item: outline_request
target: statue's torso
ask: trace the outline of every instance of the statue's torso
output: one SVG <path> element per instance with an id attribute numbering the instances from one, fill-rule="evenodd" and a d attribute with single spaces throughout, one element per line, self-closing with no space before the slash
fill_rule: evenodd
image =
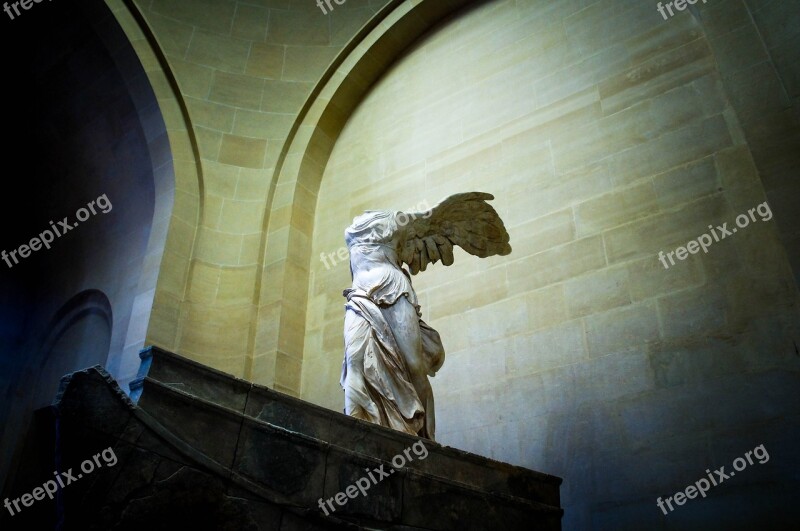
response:
<path id="1" fill-rule="evenodd" d="M 369 212 L 358 217 L 345 233 L 350 255 L 350 263 L 353 279 L 352 288 L 364 292 L 378 305 L 390 305 L 395 303 L 398 298 L 405 295 L 414 306 L 418 307 L 417 299 L 408 275 L 402 268 L 397 253 L 399 235 L 394 213 L 386 211 Z"/>

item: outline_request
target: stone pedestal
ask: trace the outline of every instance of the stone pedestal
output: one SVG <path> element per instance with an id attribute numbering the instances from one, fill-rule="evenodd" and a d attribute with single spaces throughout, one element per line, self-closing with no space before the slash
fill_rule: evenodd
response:
<path id="1" fill-rule="evenodd" d="M 54 453 L 41 450 L 49 445 L 38 445 L 24 461 L 46 463 L 40 478 L 26 474 L 9 495 L 21 495 L 52 478 L 52 470 L 80 470 L 80 463 L 111 447 L 119 462 L 97 468 L 69 485 L 52 501 L 46 498 L 12 517 L 3 515 L 3 529 L 51 526 L 60 518 L 68 529 L 174 529 L 287 530 L 304 529 L 490 530 L 560 530 L 559 486 L 562 479 L 474 455 L 343 415 L 233 377 L 154 347 L 143 352 L 140 377 L 131 384 L 133 403 L 100 366 L 66 377 L 49 421 L 44 413 L 39 437 L 53 437 Z M 339 505 L 334 498 L 359 481 L 365 486 L 372 470 L 368 488 Z M 405 452 L 403 468 L 394 469 L 391 459 Z M 383 478 L 374 470 L 382 468 L 388 474 Z"/>

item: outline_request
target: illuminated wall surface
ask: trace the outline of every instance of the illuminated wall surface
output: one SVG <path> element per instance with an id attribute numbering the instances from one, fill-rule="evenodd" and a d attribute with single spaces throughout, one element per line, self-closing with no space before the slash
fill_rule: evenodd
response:
<path id="1" fill-rule="evenodd" d="M 1 250 L 18 254 L 0 263 L 2 313 L 0 474 L 25 473 L 14 468 L 17 441 L 33 410 L 49 403 L 61 374 L 100 362 L 124 385 L 136 374 L 138 349 L 151 343 L 227 372 L 338 411 L 344 401 L 340 387 L 344 290 L 350 282 L 342 231 L 364 209 L 424 210 L 453 192 L 488 191 L 511 236 L 512 254 L 483 260 L 458 252 L 453 267 L 436 265 L 414 278 L 425 320 L 441 333 L 448 359 L 433 381 L 437 410 L 437 438 L 441 443 L 562 477 L 563 529 L 785 529 L 798 520 L 800 408 L 798 290 L 800 263 L 800 2 L 794 0 L 704 0 L 664 3 L 641 0 L 347 1 L 320 9 L 313 0 L 90 0 L 41 2 L 3 22 L 7 173 Z M 92 202 L 95 212 L 50 245 L 22 259 L 19 247 Z"/>

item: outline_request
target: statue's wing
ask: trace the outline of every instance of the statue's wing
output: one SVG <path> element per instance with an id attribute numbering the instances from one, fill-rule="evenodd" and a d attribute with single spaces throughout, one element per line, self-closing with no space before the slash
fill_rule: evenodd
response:
<path id="1" fill-rule="evenodd" d="M 482 258 L 497 255 L 508 255 L 511 251 L 508 234 L 501 219 L 493 207 L 486 202 L 495 198 L 491 194 L 479 192 L 469 192 L 450 196 L 425 213 L 408 213 L 408 226 L 404 232 L 405 238 L 400 244 L 400 259 L 408 265 L 412 274 L 425 270 L 427 266 L 440 260 L 447 266 L 453 264 L 453 245 L 459 246 L 469 253 Z"/>

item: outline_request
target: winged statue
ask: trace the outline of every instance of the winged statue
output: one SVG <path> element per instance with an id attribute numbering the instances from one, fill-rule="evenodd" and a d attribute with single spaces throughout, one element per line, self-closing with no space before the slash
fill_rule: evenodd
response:
<path id="1" fill-rule="evenodd" d="M 471 255 L 482 257 L 510 254 L 509 236 L 499 215 L 487 201 L 495 199 L 490 193 L 471 192 L 451 195 L 423 214 L 383 210 L 370 210 L 356 217 L 344 233 L 349 252 L 352 286 L 342 293 L 346 297 L 344 330 L 345 350 L 340 383 L 345 391 L 345 414 L 415 435 L 434 440 L 435 430 L 434 398 L 428 376 L 434 376 L 444 363 L 445 353 L 439 334 L 424 322 L 411 277 L 439 260 L 448 267 L 454 262 L 453 246 L 459 246 Z"/>

